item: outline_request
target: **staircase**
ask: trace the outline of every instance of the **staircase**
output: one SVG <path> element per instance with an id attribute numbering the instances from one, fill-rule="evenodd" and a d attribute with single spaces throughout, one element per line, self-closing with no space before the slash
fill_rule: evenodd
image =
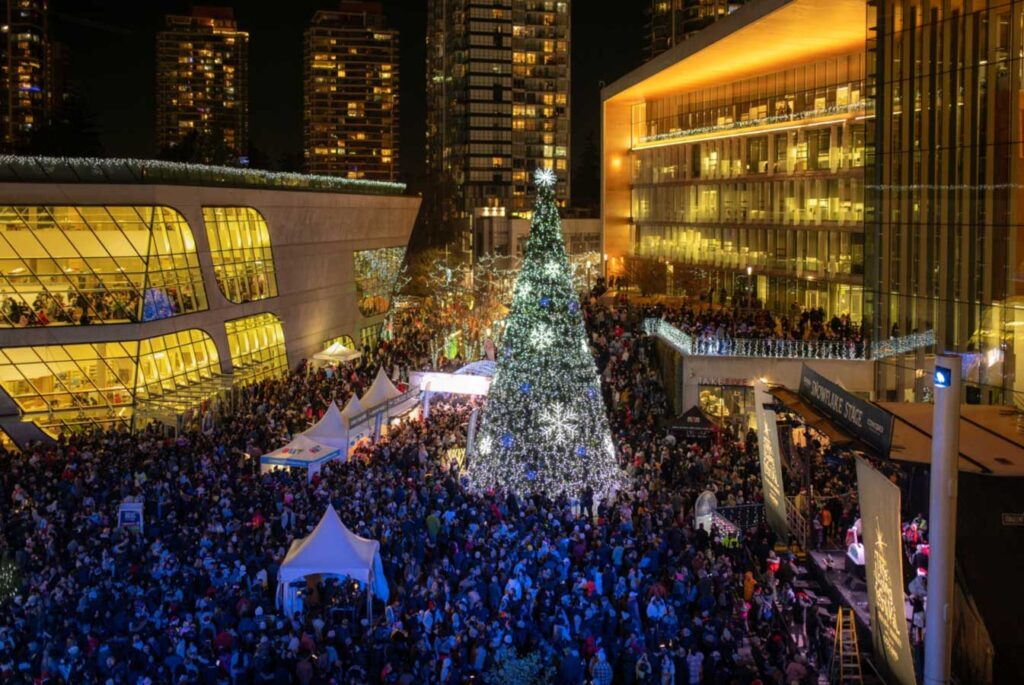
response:
<path id="1" fill-rule="evenodd" d="M 830 681 L 831 685 L 849 685 L 854 684 L 861 685 L 863 681 L 855 618 L 853 609 L 849 607 L 840 607 L 837 614 L 834 649 L 832 661 Z"/>

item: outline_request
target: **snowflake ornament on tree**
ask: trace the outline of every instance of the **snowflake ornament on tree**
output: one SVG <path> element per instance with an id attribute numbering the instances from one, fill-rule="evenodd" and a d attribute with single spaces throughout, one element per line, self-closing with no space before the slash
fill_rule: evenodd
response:
<path id="1" fill-rule="evenodd" d="M 554 335 L 550 327 L 544 324 L 540 324 L 531 331 L 529 339 L 532 347 L 539 350 L 547 350 L 554 342 Z"/>
<path id="2" fill-rule="evenodd" d="M 577 432 L 578 415 L 562 403 L 558 402 L 542 409 L 539 414 L 539 419 L 542 429 L 545 438 L 556 444 L 565 444 L 572 440 Z"/>

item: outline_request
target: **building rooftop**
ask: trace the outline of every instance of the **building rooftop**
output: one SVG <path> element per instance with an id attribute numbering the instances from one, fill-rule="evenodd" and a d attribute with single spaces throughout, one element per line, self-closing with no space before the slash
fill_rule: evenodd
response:
<path id="1" fill-rule="evenodd" d="M 117 184 L 154 184 L 329 192 L 336 193 L 394 195 L 402 195 L 406 188 L 404 183 L 390 182 L 288 172 L 278 172 L 231 167 L 126 158 L 76 158 L 0 155 L 0 183 L 94 183 Z"/>
<path id="2" fill-rule="evenodd" d="M 865 0 L 762 0 L 746 4 L 602 89 L 602 102 L 634 103 L 742 79 L 769 69 L 775 70 L 832 55 L 866 49 L 867 5 Z"/>

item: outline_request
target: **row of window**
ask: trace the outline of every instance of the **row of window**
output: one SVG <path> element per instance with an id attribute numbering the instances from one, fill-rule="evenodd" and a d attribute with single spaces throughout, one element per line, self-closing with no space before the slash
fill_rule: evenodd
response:
<path id="1" fill-rule="evenodd" d="M 158 206 L 0 206 L 0 325 L 15 326 L 142 322 L 205 310 L 208 306 L 193 234 L 185 218 L 173 208 Z M 216 278 L 220 290 L 230 302 L 240 303 L 276 296 L 277 290 L 268 226 L 257 210 L 244 207 L 204 207 L 203 216 Z"/>
<path id="2" fill-rule="evenodd" d="M 145 406 L 179 412 L 199 405 L 225 387 L 216 347 L 210 335 L 197 328 L 141 340 L 27 347 L 0 348 L 0 385 L 17 403 L 25 417 L 54 435 L 64 431 L 129 425 L 134 414 Z M 247 383 L 267 378 L 284 376 L 288 367 L 281 322 L 275 315 L 267 313 L 226 322 L 225 326 L 236 383 Z"/>
<path id="3" fill-rule="evenodd" d="M 864 221 L 864 184 L 862 179 L 854 177 L 805 177 L 800 179 L 753 183 L 733 183 L 686 185 L 634 186 L 632 193 L 632 217 L 636 223 L 770 223 L 784 225 L 818 224 L 822 222 L 856 225 Z"/>

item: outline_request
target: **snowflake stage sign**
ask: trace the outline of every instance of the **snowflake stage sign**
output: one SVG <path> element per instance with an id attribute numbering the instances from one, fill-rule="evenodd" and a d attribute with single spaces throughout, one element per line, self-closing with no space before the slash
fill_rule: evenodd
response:
<path id="1" fill-rule="evenodd" d="M 519 493 L 539 492 L 553 497 L 562 492 L 575 497 L 589 484 L 599 498 L 609 493 L 622 479 L 600 391 L 600 382 L 587 337 L 564 246 L 554 192 L 555 176 L 549 168 L 535 173 L 538 194 L 528 242 L 504 336 L 504 349 L 489 393 L 468 474 L 474 488 L 503 487 Z"/>

